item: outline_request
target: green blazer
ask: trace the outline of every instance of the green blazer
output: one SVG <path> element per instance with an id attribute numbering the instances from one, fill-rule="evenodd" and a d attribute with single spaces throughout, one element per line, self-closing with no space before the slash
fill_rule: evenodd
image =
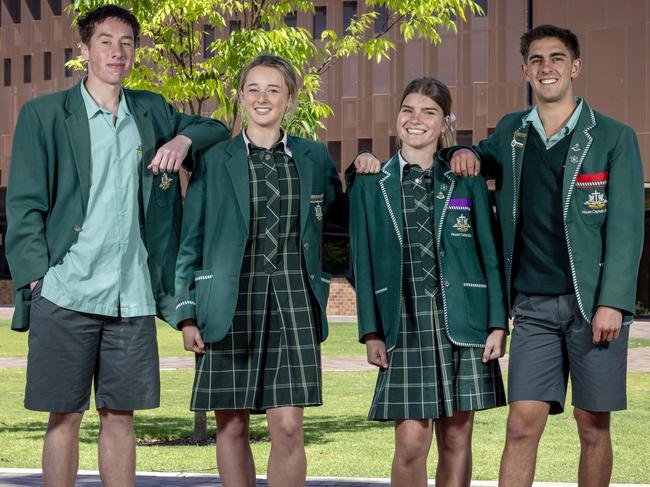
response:
<path id="1" fill-rule="evenodd" d="M 82 230 L 88 202 L 91 177 L 91 145 L 88 119 L 79 84 L 70 89 L 36 98 L 24 104 L 20 112 L 14 136 L 7 193 L 7 215 L 6 254 L 16 291 L 16 306 L 11 328 L 24 331 L 28 329 L 31 298 L 30 282 L 43 277 L 48 269 L 61 261 Z M 168 322 L 175 322 L 174 271 L 180 233 L 181 213 L 181 194 L 178 178 L 173 176 L 171 188 L 161 184 L 162 175 L 154 176 L 146 167 L 159 147 L 180 133 L 192 139 L 192 152 L 185 163 L 191 164 L 195 151 L 226 138 L 229 132 L 220 122 L 179 113 L 158 94 L 125 89 L 124 93 L 140 133 L 143 153 L 140 176 L 140 193 L 143 222 L 142 237 L 148 251 L 148 262 L 153 290 L 160 316 Z"/>
<path id="2" fill-rule="evenodd" d="M 571 136 L 570 147 L 566 156 L 563 184 L 563 211 L 561 217 L 569 255 L 573 283 L 582 318 L 590 322 L 598 306 L 609 306 L 623 311 L 625 324 L 631 323 L 635 308 L 637 277 L 643 243 L 644 229 L 644 177 L 637 138 L 632 128 L 594 111 L 583 101 L 584 105 L 578 122 Z M 524 121 L 529 111 L 506 115 L 501 120 L 493 134 L 474 148 L 481 159 L 484 169 L 496 176 L 496 201 L 502 236 L 509 308 L 514 299 L 511 281 L 519 210 L 521 171 L 529 131 L 534 129 Z"/>
<path id="3" fill-rule="evenodd" d="M 196 320 L 205 342 L 217 342 L 224 338 L 231 326 L 237 302 L 241 267 L 249 234 L 250 212 L 250 180 L 247 153 L 242 133 L 234 138 L 207 149 L 199 155 L 196 169 L 192 174 L 185 202 L 180 249 L 176 265 L 177 323 L 187 319 Z M 321 270 L 321 247 L 323 218 L 347 225 L 347 206 L 340 179 L 327 150 L 322 143 L 289 136 L 287 144 L 293 155 L 300 181 L 300 239 L 311 291 L 317 300 L 320 309 L 321 339 L 325 339 L 328 333 L 326 307 L 331 276 Z"/>
<path id="4" fill-rule="evenodd" d="M 456 178 L 439 158 L 435 164 L 433 194 L 435 199 L 433 227 L 437 254 L 438 276 L 442 297 L 445 327 L 452 342 L 460 346 L 483 347 L 489 332 L 496 328 L 506 329 L 507 324 L 502 272 L 493 233 L 494 219 L 488 202 L 486 182 L 481 178 Z M 402 272 L 403 232 L 400 158 L 396 155 L 382 165 L 381 173 L 356 178 L 354 185 L 350 190 L 351 208 L 350 232 L 356 283 L 357 307 L 360 339 L 370 333 L 377 333 L 385 342 L 389 350 L 395 347 L 400 331 L 400 319 L 403 276 Z"/>

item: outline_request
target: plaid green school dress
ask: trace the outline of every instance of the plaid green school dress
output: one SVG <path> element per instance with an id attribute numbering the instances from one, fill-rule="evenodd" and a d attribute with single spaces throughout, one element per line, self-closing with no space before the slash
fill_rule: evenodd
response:
<path id="1" fill-rule="evenodd" d="M 388 354 L 388 368 L 379 372 L 374 395 L 368 418 L 372 420 L 435 419 L 452 416 L 455 411 L 473 411 L 505 405 L 505 396 L 498 360 L 482 363 L 482 348 L 456 346 L 449 340 L 445 328 L 436 261 L 433 228 L 432 167 L 424 172 L 417 166 L 406 165 L 404 169 L 402 181 L 402 216 L 404 231 L 402 270 L 401 331 L 396 347 Z"/>
<path id="2" fill-rule="evenodd" d="M 223 340 L 215 343 L 206 343 L 206 353 L 198 357 L 191 405 L 193 411 L 233 409 L 247 409 L 253 412 L 262 412 L 269 408 L 285 406 L 309 406 L 322 404 L 322 389 L 319 320 L 314 298 L 310 293 L 300 245 L 300 182 L 293 158 L 286 154 L 283 144 L 280 142 L 270 150 L 250 146 L 249 160 L 250 190 L 250 231 L 240 275 L 238 301 L 231 328 Z"/>

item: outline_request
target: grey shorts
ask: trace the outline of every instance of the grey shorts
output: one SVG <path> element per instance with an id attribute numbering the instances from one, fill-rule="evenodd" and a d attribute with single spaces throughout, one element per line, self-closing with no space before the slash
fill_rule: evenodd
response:
<path id="1" fill-rule="evenodd" d="M 118 318 L 78 312 L 58 307 L 40 295 L 42 281 L 34 288 L 30 313 L 29 345 L 25 399 L 25 407 L 30 410 L 52 412 L 80 412 L 88 410 L 92 384 L 94 379 L 95 401 L 97 409 L 103 408 L 127 411 L 159 407 L 159 368 L 155 321 L 153 316 L 130 318 Z"/>
<path id="2" fill-rule="evenodd" d="M 626 409 L 626 379 L 629 326 L 623 326 L 618 338 L 612 342 L 595 346 L 592 342 L 592 326 L 581 317 L 575 294 L 556 297 L 538 296 L 527 296 L 520 293 L 513 304 L 514 326 L 511 338 L 508 379 L 508 402 L 520 400 L 537 400 L 550 402 L 550 414 L 563 412 L 569 375 L 572 383 L 572 406 L 588 411 L 605 412 Z"/>

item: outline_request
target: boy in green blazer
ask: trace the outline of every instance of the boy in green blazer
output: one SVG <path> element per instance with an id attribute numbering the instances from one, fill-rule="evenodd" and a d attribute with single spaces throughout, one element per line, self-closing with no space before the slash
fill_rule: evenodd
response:
<path id="1" fill-rule="evenodd" d="M 609 412 L 626 408 L 626 366 L 628 333 L 635 309 L 636 282 L 643 241 L 644 217 L 644 178 L 637 139 L 632 128 L 592 110 L 585 101 L 573 96 L 572 81 L 579 76 L 582 67 L 577 36 L 567 30 L 544 24 L 522 35 L 523 72 L 532 89 L 536 105 L 533 109 L 504 116 L 493 135 L 474 148 L 486 170 L 495 174 L 497 182 L 496 199 L 502 234 L 508 296 L 514 323 L 510 353 L 508 388 L 510 406 L 506 444 L 501 464 L 500 483 L 508 487 L 529 486 L 533 482 L 537 446 L 549 415 L 563 410 L 568 375 L 572 382 L 572 402 L 581 442 L 579 485 L 599 487 L 608 485 L 612 467 Z M 472 176 L 479 169 L 473 152 L 461 149 L 451 158 L 454 172 Z"/>
<path id="2" fill-rule="evenodd" d="M 182 163 L 191 163 L 194 151 L 227 138 L 227 131 L 219 122 L 178 114 L 159 94 L 121 89 L 121 82 L 131 71 L 139 25 L 132 13 L 111 4 L 87 13 L 78 23 L 88 73 L 82 82 L 71 89 L 31 100 L 21 110 L 14 137 L 7 198 L 8 221 L 7 256 L 16 289 L 16 307 L 11 328 L 22 331 L 30 329 L 25 408 L 50 412 L 43 454 L 43 479 L 46 486 L 73 486 L 78 464 L 78 431 L 84 411 L 88 408 L 92 381 L 101 424 L 99 440 L 99 468 L 105 486 L 135 486 L 135 446 L 132 422 L 133 410 L 159 406 L 159 382 L 155 314 L 170 322 L 175 322 L 174 271 L 180 231 L 181 197 L 177 172 Z"/>

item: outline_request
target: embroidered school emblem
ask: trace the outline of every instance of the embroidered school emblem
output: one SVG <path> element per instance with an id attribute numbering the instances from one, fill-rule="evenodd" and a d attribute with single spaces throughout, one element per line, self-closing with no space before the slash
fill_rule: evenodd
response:
<path id="1" fill-rule="evenodd" d="M 165 171 L 162 175 L 161 180 L 159 187 L 164 191 L 168 190 L 170 188 L 174 178 L 170 178 L 168 174 Z"/>
<path id="2" fill-rule="evenodd" d="M 588 200 L 583 204 L 592 210 L 599 210 L 605 208 L 607 201 L 603 193 L 599 192 L 598 190 L 594 190 L 594 192 L 589 194 Z"/>
<path id="3" fill-rule="evenodd" d="M 139 145 L 136 150 L 136 154 L 138 159 L 141 159 L 143 154 L 143 149 L 142 145 Z"/>
<path id="4" fill-rule="evenodd" d="M 323 218 L 322 208 L 320 204 L 320 203 L 316 205 L 315 210 L 315 216 L 318 221 L 321 221 Z"/>
<path id="5" fill-rule="evenodd" d="M 576 152 L 579 152 L 581 149 L 580 145 L 577 142 L 571 149 Z"/>
<path id="6" fill-rule="evenodd" d="M 463 233 L 464 234 L 468 233 L 471 229 L 468 218 L 463 214 L 462 214 L 456 218 L 456 224 L 452 226 L 459 232 Z"/>

